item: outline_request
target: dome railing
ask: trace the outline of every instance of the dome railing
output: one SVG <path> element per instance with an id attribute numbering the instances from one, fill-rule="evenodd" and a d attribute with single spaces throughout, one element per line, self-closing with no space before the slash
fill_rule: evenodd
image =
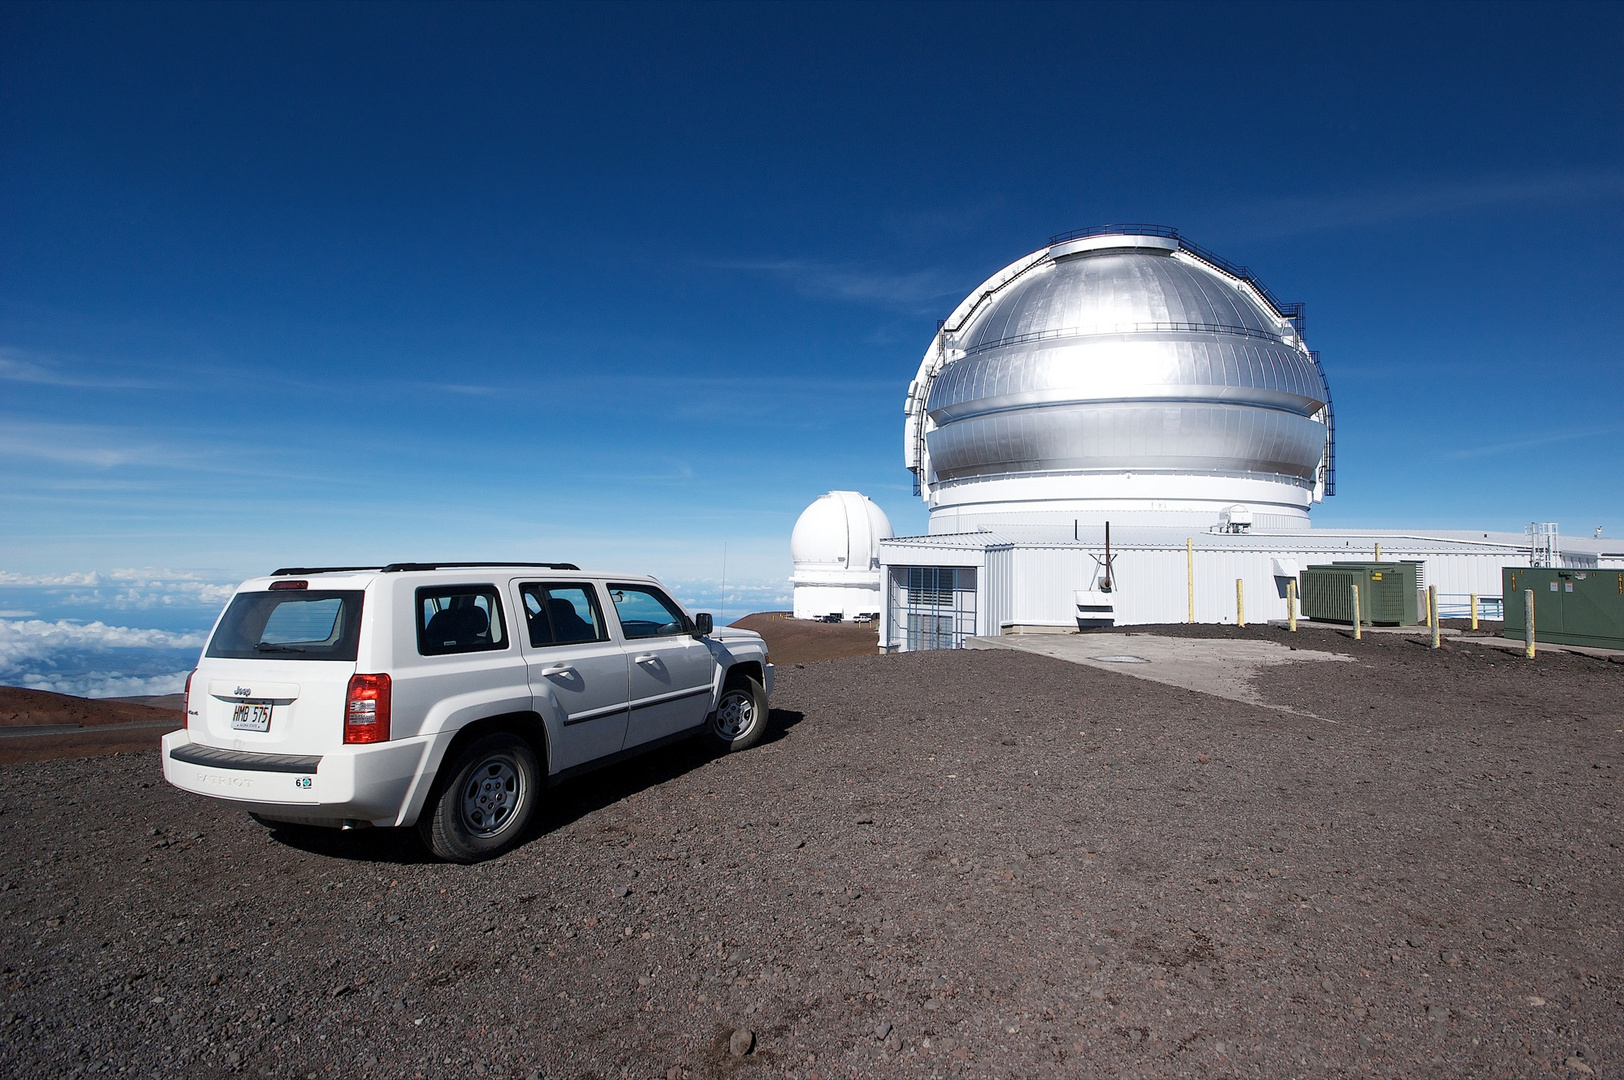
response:
<path id="1" fill-rule="evenodd" d="M 1271 305 L 1280 317 L 1291 322 L 1300 334 L 1305 332 L 1304 304 L 1300 303 L 1286 303 L 1278 299 L 1256 276 L 1247 266 L 1236 264 L 1182 236 L 1176 227 L 1144 223 L 1129 223 L 1092 226 L 1052 236 L 1048 240 L 1050 247 L 1068 241 L 1106 235 L 1145 235 L 1177 240 L 1180 249 L 1249 284 Z"/>
<path id="2" fill-rule="evenodd" d="M 1327 377 L 1318 350 L 1310 350 L 1309 354 L 1318 373 L 1325 392 L 1325 405 L 1327 426 L 1326 473 L 1325 488 L 1325 496 L 1335 495 L 1335 438 L 1334 407 Z"/>
<path id="3" fill-rule="evenodd" d="M 1031 332 L 982 343 L 963 351 L 963 358 L 1000 348 L 1038 341 L 1074 337 L 1080 338 L 1116 334 L 1164 332 L 1216 333 L 1262 339 L 1276 343 L 1290 345 L 1281 335 L 1241 326 L 1187 322 L 1137 322 L 1112 324 L 1081 331 L 1074 328 L 1055 329 Z"/>

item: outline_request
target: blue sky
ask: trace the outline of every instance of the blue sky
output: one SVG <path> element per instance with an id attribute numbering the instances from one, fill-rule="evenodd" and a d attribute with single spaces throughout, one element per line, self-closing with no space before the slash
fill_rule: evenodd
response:
<path id="1" fill-rule="evenodd" d="M 218 585 L 283 564 L 445 558 L 562 559 L 658 572 L 693 603 L 729 614 L 786 605 L 789 530 L 803 506 L 833 487 L 864 490 L 907 532 L 925 527 L 901 458 L 902 394 L 937 323 L 982 278 L 1063 230 L 1108 221 L 1162 222 L 1256 272 L 1285 300 L 1303 300 L 1337 400 L 1339 494 L 1314 512 L 1320 524 L 1503 528 L 1556 519 L 1568 533 L 1624 532 L 1620 253 L 1624 248 L 1624 71 L 1615 58 L 1624 12 L 1618 5 L 431 5 L 7 5 L 0 10 L 0 620 L 0 681 L 107 691 L 119 662 L 38 644 L 89 625 L 182 636 L 178 657 L 219 608 Z"/>

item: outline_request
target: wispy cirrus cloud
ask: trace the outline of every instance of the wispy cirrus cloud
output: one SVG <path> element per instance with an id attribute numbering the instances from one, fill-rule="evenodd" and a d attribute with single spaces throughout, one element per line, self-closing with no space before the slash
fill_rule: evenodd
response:
<path id="1" fill-rule="evenodd" d="M 59 464 L 110 468 L 139 463 L 157 464 L 169 462 L 171 456 L 138 432 L 93 425 L 59 422 L 44 422 L 8 418 L 0 426 L 0 458 L 14 458 L 53 462 Z"/>
<path id="2" fill-rule="evenodd" d="M 0 347 L 0 381 L 80 389 L 128 390 L 133 389 L 160 389 L 160 384 L 119 375 L 68 369 L 61 363 L 27 355 L 14 348 Z"/>
<path id="3" fill-rule="evenodd" d="M 228 446 L 209 442 L 203 437 L 137 427 L 57 421 L 42 421 L 0 414 L 0 458 L 98 470 L 127 470 L 129 475 L 151 476 L 157 473 L 187 473 L 299 480 L 314 483 L 333 483 L 333 477 L 313 466 L 304 468 L 290 467 L 285 447 L 269 454 L 266 447 L 243 441 Z M 14 480 L 30 476 L 24 469 L 14 469 L 9 477 Z"/>
<path id="4" fill-rule="evenodd" d="M 1320 231 L 1384 225 L 1520 205 L 1563 205 L 1591 201 L 1613 201 L 1624 199 L 1624 170 L 1550 172 L 1468 178 L 1313 195 L 1254 203 L 1243 210 L 1251 236 L 1278 237 Z"/>
<path id="5" fill-rule="evenodd" d="M 1527 439 L 1512 440 L 1453 450 L 1447 454 L 1451 458 L 1466 460 L 1560 444 L 1618 434 L 1624 431 L 1624 426 L 1611 427 L 1564 432 Z"/>
<path id="6" fill-rule="evenodd" d="M 778 280 L 804 295 L 915 312 L 936 307 L 942 298 L 953 295 L 961 283 L 934 269 L 895 273 L 858 266 L 833 264 L 801 259 L 732 259 L 710 261 L 704 264 L 712 268 L 762 275 Z"/>
<path id="7" fill-rule="evenodd" d="M 411 384 L 418 389 L 436 394 L 448 394 L 471 397 L 485 397 L 498 395 L 505 391 L 500 387 L 474 384 L 437 383 L 423 382 Z"/>

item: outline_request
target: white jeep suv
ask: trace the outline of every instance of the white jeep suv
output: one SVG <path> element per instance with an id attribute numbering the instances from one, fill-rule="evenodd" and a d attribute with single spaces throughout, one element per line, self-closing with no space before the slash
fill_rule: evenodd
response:
<path id="1" fill-rule="evenodd" d="M 162 739 L 164 778 L 185 790 L 237 803 L 263 821 L 338 827 L 417 826 L 425 843 L 441 858 L 469 862 L 499 854 L 524 836 L 543 785 L 680 738 L 706 733 L 721 750 L 745 749 L 761 740 L 774 673 L 761 635 L 731 628 L 713 629 L 710 615 L 689 616 L 652 577 L 582 572 L 572 564 L 447 563 L 283 570 L 242 584 L 217 622 L 186 690 L 186 726 Z"/>

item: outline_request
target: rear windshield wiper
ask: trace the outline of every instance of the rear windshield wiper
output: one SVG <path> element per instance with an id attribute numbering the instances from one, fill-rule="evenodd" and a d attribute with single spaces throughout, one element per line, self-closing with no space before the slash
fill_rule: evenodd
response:
<path id="1" fill-rule="evenodd" d="M 265 643 L 261 642 L 254 645 L 254 651 L 259 652 L 294 653 L 303 653 L 308 650 L 291 646 Z"/>

